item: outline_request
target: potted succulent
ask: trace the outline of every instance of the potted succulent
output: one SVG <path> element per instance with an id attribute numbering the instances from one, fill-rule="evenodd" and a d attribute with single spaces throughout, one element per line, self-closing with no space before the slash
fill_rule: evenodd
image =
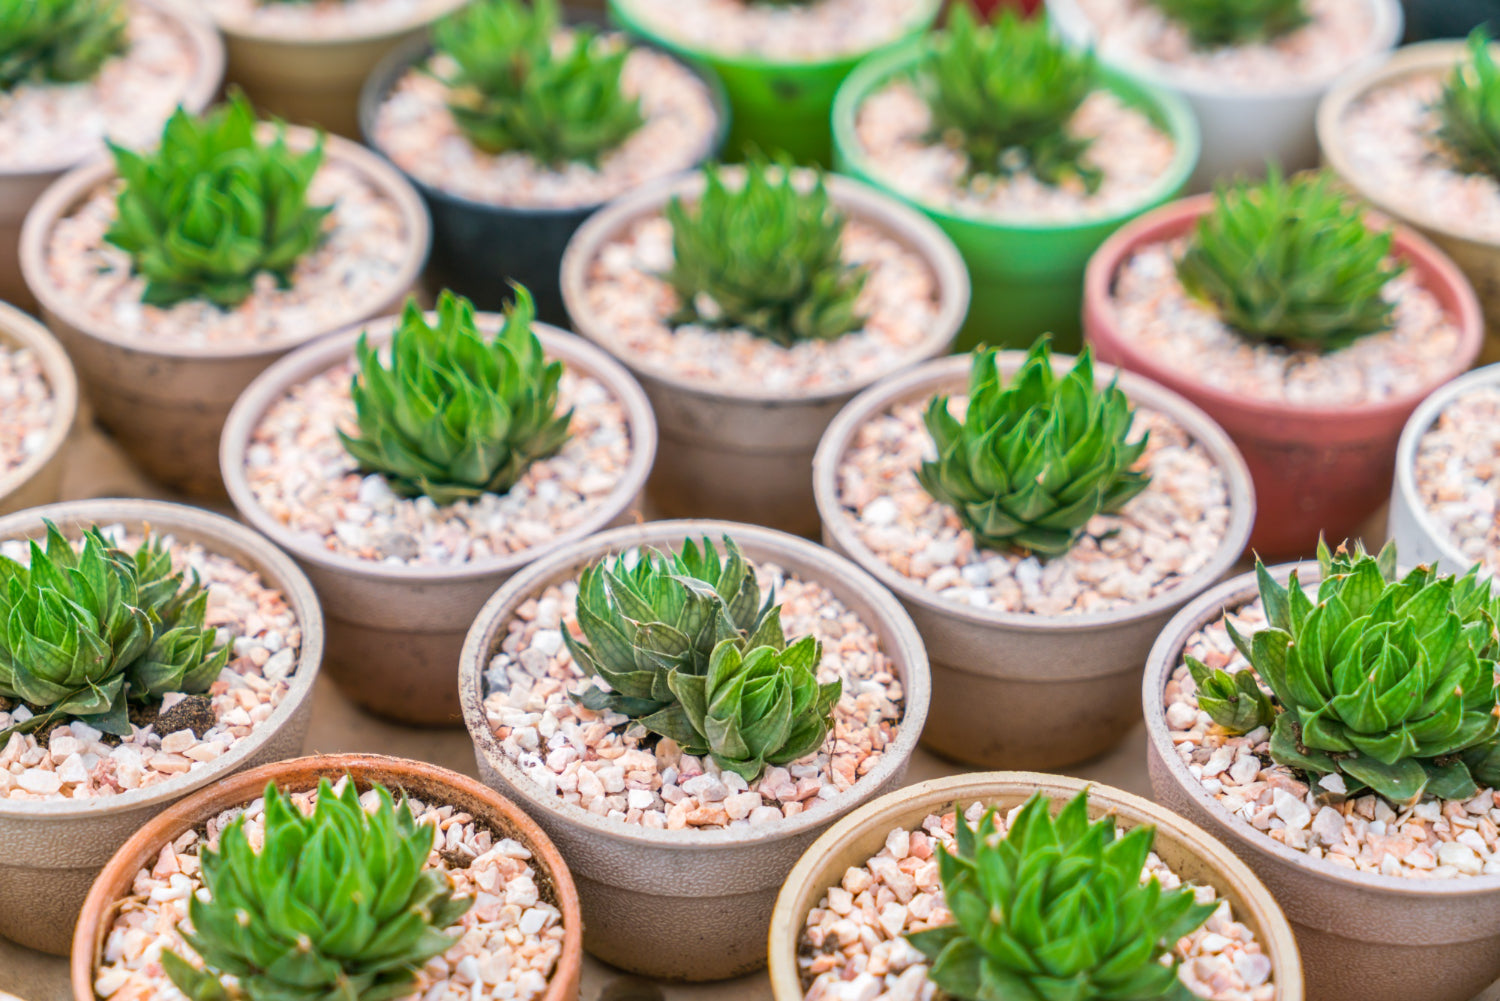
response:
<path id="1" fill-rule="evenodd" d="M 800 163 L 830 165 L 832 152 L 829 115 L 839 86 L 858 63 L 883 51 L 900 47 L 927 32 L 940 14 L 941 0 L 778 0 L 766 4 L 745 0 L 607 0 L 611 18 L 628 31 L 697 64 L 709 66 L 724 82 L 733 114 L 728 149 L 732 155 L 784 152 Z"/>
<path id="2" fill-rule="evenodd" d="M 1084 329 L 1101 358 L 1172 388 L 1201 407 L 1227 430 L 1244 455 L 1255 483 L 1259 517 L 1250 543 L 1261 553 L 1307 552 L 1322 532 L 1351 534 L 1378 505 L 1389 484 L 1401 425 L 1423 397 L 1470 366 L 1480 350 L 1484 324 L 1473 289 L 1453 264 L 1421 236 L 1367 214 L 1319 173 L 1284 179 L 1275 170 L 1264 183 L 1237 182 L 1214 195 L 1189 198 L 1144 217 L 1113 236 L 1091 260 L 1086 279 Z"/>
<path id="3" fill-rule="evenodd" d="M 1453 259 L 1478 291 L 1488 322 L 1500 322 L 1500 153 L 1500 118 L 1493 109 L 1500 103 L 1500 73 L 1485 34 L 1475 32 L 1467 42 L 1434 42 L 1402 49 L 1380 67 L 1345 81 L 1328 94 L 1318 110 L 1318 136 L 1324 159 L 1346 185 L 1385 214 L 1422 233 Z M 1482 360 L 1500 361 L 1500 334 L 1487 337 Z"/>
<path id="4" fill-rule="evenodd" d="M 459 291 L 485 309 L 499 309 L 506 294 L 506 277 L 531 288 L 543 320 L 566 323 L 558 290 L 558 262 L 571 235 L 599 206 L 652 179 L 677 174 L 717 154 L 728 120 L 715 85 L 667 55 L 582 26 L 563 26 L 558 0 L 479 0 L 436 24 L 431 46 L 418 42 L 395 53 L 372 75 L 361 98 L 361 127 L 368 143 L 402 169 L 422 192 L 434 219 L 435 241 L 432 268 L 433 283 Z"/>
<path id="5" fill-rule="evenodd" d="M 1023 347 L 1050 331 L 1064 350 L 1078 349 L 1081 278 L 1089 256 L 1122 223 L 1179 195 L 1198 154 L 1198 132 L 1190 111 L 1179 97 L 1098 65 L 1091 54 L 1071 52 L 1053 37 L 1045 19 L 1022 20 L 1006 9 L 993 26 L 978 23 L 967 2 L 954 7 L 946 30 L 923 43 L 861 65 L 841 88 L 833 110 L 836 157 L 840 170 L 904 199 L 934 219 L 960 248 L 973 280 L 974 298 L 960 343 L 964 348 L 984 343 Z"/>
<path id="6" fill-rule="evenodd" d="M 1265 886 L 1219 842 L 1171 812 L 1130 793 L 1069 778 L 1020 771 L 950 777 L 922 783 L 867 804 L 824 834 L 800 860 L 778 899 L 770 940 L 771 987 L 775 1001 L 816 1001 L 847 996 L 905 998 L 940 996 L 958 999 L 1045 997 L 1300 1000 L 1304 997 L 1298 952 L 1286 919 Z"/>
<path id="7" fill-rule="evenodd" d="M 946 757 L 981 766 L 1054 767 L 1088 759 L 1115 745 L 1139 719 L 1128 700 L 1153 639 L 1175 610 L 1220 579 L 1241 555 L 1253 517 L 1253 499 L 1244 463 L 1222 431 L 1182 397 L 1130 373 L 1095 372 L 1090 352 L 1077 359 L 1053 358 L 1044 339 L 1027 353 L 986 351 L 929 363 L 860 394 L 831 424 L 814 460 L 814 485 L 827 546 L 848 556 L 892 590 L 917 622 L 931 659 L 935 694 L 924 743 Z"/>
<path id="8" fill-rule="evenodd" d="M 479 607 L 509 575 L 541 555 L 631 517 L 655 454 L 656 430 L 647 398 L 626 372 L 598 349 L 557 329 L 534 323 L 530 296 L 520 287 L 507 315 L 476 314 L 468 301 L 444 292 L 433 315 L 409 303 L 404 313 L 309 345 L 267 370 L 237 401 L 226 424 L 220 463 L 231 500 L 244 519 L 294 556 L 313 580 L 326 603 L 329 622 L 329 672 L 349 698 L 382 715 L 412 723 L 456 725 L 460 720 L 454 673 L 465 635 Z"/>
<path id="9" fill-rule="evenodd" d="M 374 755 L 332 755 L 297 759 L 255 769 L 192 796 L 152 819 L 116 852 L 90 892 L 71 953 L 72 999 L 163 996 L 174 988 L 191 1001 L 278 997 L 423 998 L 509 997 L 524 1001 L 576 1001 L 579 995 L 581 926 L 576 892 L 564 861 L 542 830 L 517 807 L 470 778 L 424 763 Z"/>
<path id="10" fill-rule="evenodd" d="M 5 0 L 0 3 L 0 91 L 6 104 L 0 116 L 0 271 L 0 300 L 30 308 L 32 301 L 20 271 L 18 249 L 21 223 L 41 192 L 65 171 L 103 152 L 106 137 L 130 146 L 152 142 L 171 113 L 180 105 L 200 112 L 220 86 L 224 67 L 223 46 L 212 29 L 165 0 Z"/>
<path id="11" fill-rule="evenodd" d="M 1219 180 L 1237 174 L 1262 172 L 1269 161 L 1294 171 L 1317 165 L 1314 119 L 1319 100 L 1339 76 L 1382 61 L 1401 37 L 1403 19 L 1399 0 L 1256 0 L 1230 5 L 1214 0 L 1048 0 L 1048 13 L 1059 31 L 1072 45 L 1094 48 L 1104 63 L 1182 94 L 1194 108 L 1202 133 L 1202 154 L 1189 185 L 1193 191 L 1207 191 Z"/>
<path id="12" fill-rule="evenodd" d="M 230 404 L 255 375 L 292 347 L 393 308 L 417 278 L 429 246 L 428 222 L 417 194 L 381 159 L 350 142 L 298 129 L 257 125 L 248 102 L 241 95 L 198 119 L 180 110 L 165 127 L 160 148 L 145 154 L 114 147 L 114 161 L 83 166 L 58 181 L 37 201 L 22 233 L 22 267 L 46 322 L 68 350 L 101 421 L 140 466 L 157 481 L 196 495 L 223 495 L 216 463 L 218 437 Z"/>
<path id="13" fill-rule="evenodd" d="M 53 502 L 59 498 L 65 448 L 76 421 L 79 403 L 76 375 L 66 353 L 44 326 L 14 307 L 0 301 L 0 515 Z"/>
<path id="14" fill-rule="evenodd" d="M 0 935 L 32 948 L 64 954 L 89 884 L 120 843 L 162 808 L 241 769 L 299 753 L 306 730 L 323 643 L 321 613 L 310 586 L 296 567 L 264 539 L 222 516 L 180 506 L 139 500 L 101 500 L 47 506 L 0 517 L 0 569 L 6 625 L 0 628 L 0 899 L 26 904 L 0 908 Z"/>
<path id="15" fill-rule="evenodd" d="M 483 780 L 524 805 L 571 859 L 582 899 L 587 950 L 606 962 L 649 977 L 721 980 L 757 969 L 765 963 L 765 937 L 775 896 L 797 856 L 839 815 L 900 784 L 926 715 L 929 690 L 925 652 L 910 621 L 889 594 L 854 566 L 806 540 L 743 524 L 656 521 L 604 533 L 549 555 L 511 578 L 481 611 L 465 644 L 459 689 Z"/>
<path id="16" fill-rule="evenodd" d="M 969 283 L 959 254 L 937 227 L 911 210 L 859 183 L 756 160 L 743 167 L 709 167 L 699 176 L 657 185 L 624 197 L 586 223 L 569 245 L 562 264 L 563 295 L 576 330 L 622 360 L 647 389 L 666 442 L 649 484 L 653 506 L 668 517 L 721 517 L 813 536 L 818 527 L 808 469 L 818 438 L 837 410 L 860 389 L 894 372 L 947 350 L 968 305 Z"/>
<path id="17" fill-rule="evenodd" d="M 1295 928 L 1312 996 L 1337 996 L 1348 988 L 1349 970 L 1360 970 L 1360 996 L 1376 1001 L 1420 996 L 1455 1001 L 1470 998 L 1500 976 L 1500 864 L 1493 835 L 1500 694 L 1495 685 L 1496 624 L 1500 600 L 1475 570 L 1456 578 L 1423 566 L 1399 575 L 1393 544 L 1375 555 L 1320 545 L 1316 572 L 1263 565 L 1203 596 L 1169 624 L 1152 652 L 1143 687 L 1155 797 L 1228 843 L 1272 889 Z"/>
<path id="18" fill-rule="evenodd" d="M 461 5 L 465 0 L 208 0 L 200 6 L 222 33 L 227 54 L 227 81 L 242 88 L 261 112 L 305 125 L 316 125 L 352 139 L 358 139 L 358 98 L 366 79 L 384 56 L 414 39 L 424 38 L 429 24 Z"/>

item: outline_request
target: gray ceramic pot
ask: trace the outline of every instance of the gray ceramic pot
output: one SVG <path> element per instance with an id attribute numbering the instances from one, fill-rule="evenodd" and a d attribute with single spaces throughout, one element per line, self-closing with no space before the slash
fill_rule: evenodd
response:
<path id="1" fill-rule="evenodd" d="M 10 472 L 0 472 L 0 515 L 54 502 L 59 496 L 64 460 L 64 448 L 74 428 L 79 408 L 77 379 L 70 360 L 60 345 L 42 325 L 15 307 L 0 302 L 0 345 L 7 349 L 26 348 L 37 357 L 52 397 L 54 409 L 43 446 Z"/>

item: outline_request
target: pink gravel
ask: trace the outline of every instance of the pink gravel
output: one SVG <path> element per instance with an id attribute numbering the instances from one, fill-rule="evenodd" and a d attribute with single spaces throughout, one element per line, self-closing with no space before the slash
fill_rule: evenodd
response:
<path id="1" fill-rule="evenodd" d="M 429 22 L 457 6 L 457 0 L 312 0 L 308 2 L 289 2 L 285 0 L 202 0 L 206 12 L 223 31 L 259 35 L 285 35 L 292 39 L 325 38 L 329 39 L 356 38 L 395 31 Z"/>
<path id="2" fill-rule="evenodd" d="M 1471 561 L 1481 563 L 1491 572 L 1500 572 L 1500 435 L 1500 387 L 1489 385 L 1471 388 L 1447 405 L 1422 437 L 1416 451 L 1413 478 L 1422 504 L 1431 518 L 1445 530 L 1451 543 Z M 1459 571 L 1461 567 L 1444 567 L 1449 571 Z"/>
<path id="3" fill-rule="evenodd" d="M 650 30 L 679 43 L 718 56 L 759 57 L 782 62 L 811 62 L 866 52 L 904 35 L 932 10 L 932 0 L 811 0 L 805 3 L 775 5 L 743 0 L 628 0 L 622 6 Z"/>
<path id="4" fill-rule="evenodd" d="M 55 401 L 40 362 L 33 350 L 0 342 L 0 478 L 15 470 L 38 454 L 45 445 L 55 418 Z"/>

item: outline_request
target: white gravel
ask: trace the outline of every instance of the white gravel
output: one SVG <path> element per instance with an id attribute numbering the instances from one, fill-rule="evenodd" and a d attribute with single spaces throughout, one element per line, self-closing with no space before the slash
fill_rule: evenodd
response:
<path id="1" fill-rule="evenodd" d="M 1496 476 L 1500 458 L 1500 387 L 1485 385 L 1468 390 L 1445 406 L 1417 445 L 1413 480 L 1426 513 L 1447 533 L 1450 542 L 1471 561 L 1482 563 L 1491 573 L 1500 570 L 1500 476 Z M 1447 572 L 1462 572 L 1466 567 L 1443 567 Z"/>
<path id="2" fill-rule="evenodd" d="M 201 0 L 206 12 L 223 30 L 261 35 L 285 35 L 295 39 L 316 38 L 356 38 L 425 23 L 453 8 L 456 0 L 312 0 L 308 2 L 282 2 L 278 0 Z"/>
<path id="3" fill-rule="evenodd" d="M 52 391 L 39 360 L 32 350 L 0 341 L 0 478 L 18 468 L 42 450 L 51 430 L 56 408 Z"/>
<path id="4" fill-rule="evenodd" d="M 622 5 L 633 17 L 663 37 L 717 56 L 738 57 L 755 56 L 782 62 L 804 62 L 852 56 L 888 43 L 912 30 L 932 8 L 931 0 L 817 0 L 796 4 L 759 4 L 749 0 L 628 0 Z"/>

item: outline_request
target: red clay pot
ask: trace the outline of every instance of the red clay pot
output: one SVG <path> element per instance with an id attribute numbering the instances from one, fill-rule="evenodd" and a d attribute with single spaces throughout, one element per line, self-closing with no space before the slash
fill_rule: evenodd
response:
<path id="1" fill-rule="evenodd" d="M 1181 237 L 1212 204 L 1211 194 L 1174 202 L 1118 230 L 1093 256 L 1086 271 L 1083 321 L 1086 341 L 1094 345 L 1101 360 L 1141 374 L 1171 388 L 1203 409 L 1230 434 L 1247 462 L 1256 488 L 1257 517 L 1249 545 L 1263 557 L 1296 556 L 1309 554 L 1321 533 L 1331 540 L 1347 539 L 1389 494 L 1398 439 L 1406 419 L 1429 393 L 1470 367 L 1478 356 L 1485 328 L 1475 291 L 1454 264 L 1431 243 L 1405 227 L 1395 227 L 1394 251 L 1436 297 L 1460 330 L 1460 344 L 1440 378 L 1407 396 L 1372 404 L 1326 407 L 1254 400 L 1204 385 L 1162 359 L 1145 354 L 1134 341 L 1121 336 L 1111 294 L 1114 278 L 1122 262 L 1135 248 Z M 1384 218 L 1369 212 L 1371 225 L 1388 225 Z"/>

